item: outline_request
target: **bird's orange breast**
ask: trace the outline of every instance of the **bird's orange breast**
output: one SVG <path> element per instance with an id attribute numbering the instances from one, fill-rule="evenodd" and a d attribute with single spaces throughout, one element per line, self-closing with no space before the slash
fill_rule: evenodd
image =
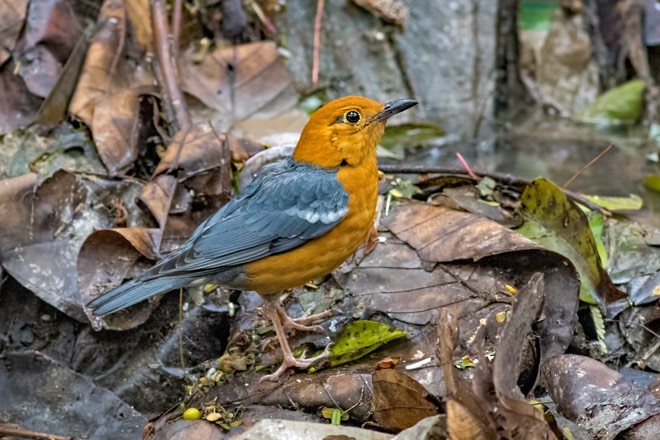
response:
<path id="1" fill-rule="evenodd" d="M 297 248 L 287 252 L 265 258 L 247 265 L 246 269 L 247 281 L 246 290 L 253 290 L 263 294 L 273 293 L 301 285 L 311 280 L 327 275 L 349 257 L 364 243 L 374 221 L 378 194 L 378 178 L 375 154 L 373 158 L 369 158 L 357 167 L 345 166 L 339 169 L 337 176 L 349 196 L 347 215 L 334 229 L 322 236 L 314 239 Z"/>

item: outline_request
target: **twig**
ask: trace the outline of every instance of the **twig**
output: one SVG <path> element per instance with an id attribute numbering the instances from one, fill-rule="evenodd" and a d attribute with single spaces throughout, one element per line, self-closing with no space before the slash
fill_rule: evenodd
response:
<path id="1" fill-rule="evenodd" d="M 460 152 L 457 152 L 456 155 L 458 159 L 465 169 L 469 176 L 473 179 L 477 180 L 478 178 L 473 172 L 470 167 L 466 160 L 465 160 Z"/>
<path id="2" fill-rule="evenodd" d="M 174 56 L 173 59 L 178 59 L 178 55 L 180 46 L 181 22 L 182 12 L 182 0 L 175 0 L 173 8 L 172 25 L 172 45 L 171 49 Z"/>
<path id="3" fill-rule="evenodd" d="M 504 173 L 492 172 L 487 173 L 475 171 L 474 174 L 476 178 L 468 175 L 464 169 L 451 168 L 429 165 L 416 165 L 380 164 L 379 169 L 385 173 L 412 174 L 437 174 L 466 175 L 470 178 L 476 180 L 483 177 L 489 177 L 502 183 L 507 185 L 518 186 L 525 186 L 531 184 L 532 181 Z M 580 194 L 564 188 L 560 188 L 565 195 L 574 201 L 583 205 L 592 210 L 598 211 L 605 216 L 612 216 L 611 212 L 597 204 L 585 198 Z"/>
<path id="4" fill-rule="evenodd" d="M 277 31 L 277 29 L 273 23 L 265 14 L 259 5 L 254 1 L 250 1 L 250 5 L 260 21 L 263 25 L 267 33 L 271 35 L 275 34 Z"/>
<path id="5" fill-rule="evenodd" d="M 188 132 L 190 125 L 190 121 L 185 100 L 178 83 L 175 69 L 173 64 L 174 58 L 170 56 L 169 32 L 168 28 L 167 11 L 163 0 L 150 0 L 152 21 L 157 57 L 162 78 L 162 82 L 161 86 L 165 100 L 166 108 L 168 108 L 172 125 L 174 126 L 174 133 L 181 130 Z M 174 115 L 174 119 L 170 116 Z"/>
<path id="6" fill-rule="evenodd" d="M 26 430 L 17 425 L 0 423 L 0 438 L 9 436 L 14 437 L 25 438 L 37 440 L 71 440 L 74 438 L 67 436 L 63 436 L 34 431 Z"/>
<path id="7" fill-rule="evenodd" d="M 321 30 L 321 25 L 323 13 L 324 6 L 325 0 L 317 0 L 317 8 L 314 25 L 313 48 L 312 72 L 312 76 L 311 80 L 313 87 L 318 83 L 319 67 L 320 34 Z"/>
<path id="8" fill-rule="evenodd" d="M 597 155 L 585 165 L 581 168 L 570 178 L 566 182 L 561 188 L 565 189 L 581 174 L 588 168 L 591 166 L 607 153 L 613 146 L 613 144 L 609 144 L 604 150 Z"/>

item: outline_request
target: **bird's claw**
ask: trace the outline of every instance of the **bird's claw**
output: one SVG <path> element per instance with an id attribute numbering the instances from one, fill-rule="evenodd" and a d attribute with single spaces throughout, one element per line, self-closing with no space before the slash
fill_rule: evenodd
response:
<path id="1" fill-rule="evenodd" d="M 331 309 L 320 313 L 297 318 L 290 318 L 281 306 L 278 309 L 284 330 L 287 331 L 294 330 L 314 332 L 324 330 L 320 325 L 310 325 L 310 324 L 327 319 L 333 316 L 335 316 L 341 313 L 338 309 Z"/>
<path id="2" fill-rule="evenodd" d="M 289 357 L 285 355 L 282 363 L 276 371 L 271 374 L 266 375 L 259 379 L 259 383 L 266 381 L 277 381 L 281 375 L 285 373 L 290 368 L 295 367 L 293 368 L 305 369 L 309 368 L 317 362 L 328 358 L 329 354 L 329 347 L 326 347 L 321 354 L 311 358 L 298 359 L 292 356 Z"/>

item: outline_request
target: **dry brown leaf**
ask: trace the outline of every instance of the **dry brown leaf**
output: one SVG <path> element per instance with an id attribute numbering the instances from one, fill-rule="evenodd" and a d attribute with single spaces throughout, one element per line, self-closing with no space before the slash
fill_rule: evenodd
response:
<path id="1" fill-rule="evenodd" d="M 443 309 L 437 322 L 437 338 L 436 355 L 440 362 L 446 389 L 447 403 L 446 407 L 448 428 L 453 438 L 467 438 L 474 432 L 478 432 L 481 438 L 486 440 L 497 439 L 496 427 L 492 418 L 488 413 L 489 403 L 473 391 L 474 383 L 480 380 L 479 376 L 475 374 L 472 387 L 455 369 L 452 356 L 459 339 L 459 331 L 457 318 Z M 483 341 L 479 341 L 478 345 L 483 349 Z M 490 382 L 492 378 L 488 377 L 483 378 Z"/>
<path id="2" fill-rule="evenodd" d="M 373 417 L 376 423 L 388 430 L 402 430 L 412 426 L 424 418 L 436 415 L 438 411 L 435 398 L 427 392 L 423 386 L 406 374 L 393 369 L 376 370 L 372 375 L 372 379 L 374 391 L 372 403 L 373 411 Z"/>
<path id="3" fill-rule="evenodd" d="M 396 208 L 396 215 L 382 216 L 380 221 L 402 240 L 414 247 L 424 261 L 447 262 L 468 259 L 477 261 L 485 256 L 491 255 L 495 252 L 527 250 L 539 247 L 533 242 L 488 219 L 468 213 L 421 203 L 415 203 L 411 202 Z"/>
<path id="4" fill-rule="evenodd" d="M 0 28 L 2 31 L 0 34 L 0 65 L 4 64 L 10 56 L 13 49 L 21 32 L 27 13 L 28 0 L 16 0 L 12 1 L 6 0 L 0 2 Z"/>
<path id="5" fill-rule="evenodd" d="M 495 439 L 496 437 L 489 436 L 482 430 L 481 421 L 472 414 L 463 406 L 459 402 L 449 397 L 446 404 L 447 426 L 450 440 L 478 440 Z"/>
<path id="6" fill-rule="evenodd" d="M 401 319 L 409 319 L 410 315 L 404 317 L 400 312 L 422 311 L 424 306 L 431 308 L 448 305 L 452 313 L 461 318 L 478 304 L 494 301 L 498 292 L 504 292 L 506 283 L 523 284 L 536 272 L 543 272 L 546 279 L 546 294 L 543 312 L 546 319 L 537 324 L 542 347 L 541 362 L 547 357 L 562 353 L 572 339 L 576 318 L 579 283 L 576 269 L 565 257 L 547 250 L 497 223 L 471 214 L 416 202 L 406 202 L 395 205 L 387 216 L 381 216 L 380 222 L 413 248 L 420 257 L 410 256 L 411 249 L 396 247 L 389 250 L 397 259 L 382 255 L 379 250 L 384 244 L 378 245 L 374 253 L 380 255 L 381 261 L 367 257 L 347 284 L 352 288 L 369 290 L 375 285 L 388 286 L 372 294 L 372 305 Z M 435 263 L 453 262 L 450 266 L 440 265 L 430 273 L 414 271 L 415 266 L 429 270 Z M 415 291 L 414 301 L 409 295 L 399 301 L 392 294 L 402 295 Z M 409 268 L 402 268 L 396 260 L 409 262 Z M 422 313 L 417 313 L 416 323 L 421 323 Z M 466 260 L 473 260 L 478 263 L 461 264 Z M 442 289 L 443 295 L 436 295 L 437 289 Z"/>
<path id="7" fill-rule="evenodd" d="M 11 60 L 0 66 L 0 88 L 3 92 L 2 99 L 0 99 L 0 134 L 8 133 L 27 124 L 38 109 L 41 102 L 40 99 L 30 94 L 21 77 L 13 73 L 15 65 Z"/>
<path id="8" fill-rule="evenodd" d="M 123 0 L 106 0 L 99 15 L 96 32 L 89 47 L 83 68 L 76 89 L 69 105 L 70 112 L 90 126 L 92 125 L 94 109 L 98 100 L 107 93 L 111 93 L 127 84 L 130 77 L 118 71 L 126 34 L 125 8 Z"/>
<path id="9" fill-rule="evenodd" d="M 129 21 L 137 42 L 145 52 L 153 52 L 153 32 L 149 4 L 149 0 L 131 0 L 126 2 L 125 3 Z"/>
<path id="10" fill-rule="evenodd" d="M 122 283 L 125 279 L 134 277 L 150 266 L 142 256 L 153 261 L 157 253 L 156 247 L 159 241 L 160 230 L 144 228 L 116 228 L 96 231 L 89 235 L 83 244 L 78 255 L 77 269 L 78 277 L 78 287 L 83 305 L 105 291 Z M 134 327 L 144 322 L 149 317 L 154 306 L 152 301 L 133 308 L 127 313 L 120 313 L 104 318 L 103 327 L 116 330 L 123 330 Z M 91 322 L 97 323 L 98 319 L 93 317 L 87 309 L 86 311 Z"/>
<path id="11" fill-rule="evenodd" d="M 231 120 L 241 120 L 257 114 L 264 117 L 276 115 L 290 109 L 296 104 L 298 95 L 294 88 L 292 79 L 274 43 L 265 41 L 224 48 L 219 48 L 208 54 L 199 63 L 195 58 L 195 53 L 187 52 L 180 64 L 182 87 L 185 92 L 195 97 L 207 106 L 220 112 Z"/>
<path id="12" fill-rule="evenodd" d="M 224 141 L 224 135 L 217 135 L 211 127 L 207 125 L 193 127 L 189 132 L 178 132 L 170 144 L 155 171 L 156 175 L 182 168 L 183 172 L 179 177 L 185 179 L 200 173 L 223 167 L 228 169 L 230 157 Z"/>
<path id="13" fill-rule="evenodd" d="M 19 74 L 24 80 L 27 87 L 33 95 L 44 98 L 49 95 L 60 75 L 62 66 L 66 61 L 82 34 L 82 28 L 68 1 L 62 0 L 45 0 L 30 3 L 25 29 L 14 53 L 14 57 L 17 61 Z"/>
<path id="14" fill-rule="evenodd" d="M 134 137 L 133 133 L 136 122 L 138 110 L 138 93 L 136 89 L 123 89 L 116 93 L 103 95 L 97 98 L 91 124 L 91 130 L 98 153 L 108 171 L 109 175 L 114 176 L 120 173 L 132 164 L 137 156 L 137 146 L 134 142 Z"/>
<path id="15" fill-rule="evenodd" d="M 170 175 L 160 175 L 145 185 L 140 195 L 140 201 L 147 206 L 161 228 L 164 227 L 171 208 L 172 201 L 177 187 L 177 182 L 175 177 Z"/>
<path id="16" fill-rule="evenodd" d="M 99 227 L 109 227 L 119 221 L 130 225 L 144 222 L 134 202 L 140 187 L 131 181 L 106 180 L 92 176 L 83 177 L 64 171 L 59 171 L 39 185 L 35 190 L 24 190 L 16 195 L 17 199 L 8 210 L 12 214 L 0 218 L 0 253 L 2 265 L 16 280 L 43 300 L 73 318 L 85 323 L 87 319 L 81 308 L 76 271 L 79 250 L 87 237 Z"/>

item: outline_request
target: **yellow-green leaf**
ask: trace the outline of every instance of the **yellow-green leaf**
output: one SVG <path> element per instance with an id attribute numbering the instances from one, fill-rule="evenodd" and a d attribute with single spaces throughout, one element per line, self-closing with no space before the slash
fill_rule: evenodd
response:
<path id="1" fill-rule="evenodd" d="M 589 219 L 589 225 L 595 240 L 598 253 L 601 263 L 604 268 L 608 267 L 608 258 L 606 249 L 602 239 L 602 237 L 604 226 L 604 219 L 603 215 L 599 212 L 593 212 Z"/>
<path id="2" fill-rule="evenodd" d="M 584 198 L 598 205 L 611 211 L 640 210 L 643 205 L 643 199 L 638 195 L 632 194 L 627 197 L 615 197 L 591 195 L 583 195 Z"/>
<path id="3" fill-rule="evenodd" d="M 546 179 L 539 178 L 526 187 L 521 197 L 521 204 L 519 211 L 525 222 L 517 231 L 546 248 L 561 254 L 570 260 L 576 268 L 580 276 L 580 299 L 591 304 L 604 304 L 625 297 L 613 284 L 601 264 L 596 243 L 585 214 L 553 183 Z"/>
<path id="4" fill-rule="evenodd" d="M 649 175 L 645 176 L 643 180 L 645 187 L 651 190 L 658 192 L 660 192 L 660 174 L 652 174 L 654 175 Z"/>
<path id="5" fill-rule="evenodd" d="M 582 114 L 577 117 L 579 121 L 591 123 L 609 125 L 632 125 L 638 122 L 641 118 L 643 111 L 643 95 L 645 84 L 642 80 L 636 79 L 627 82 L 617 87 L 611 89 L 601 95 L 591 104 L 587 108 Z"/>
<path id="6" fill-rule="evenodd" d="M 362 320 L 358 320 L 347 325 L 342 334 L 335 344 L 330 348 L 330 366 L 334 366 L 346 363 L 360 358 L 371 352 L 390 341 L 407 336 L 408 332 L 394 328 L 386 324 L 374 321 Z"/>

